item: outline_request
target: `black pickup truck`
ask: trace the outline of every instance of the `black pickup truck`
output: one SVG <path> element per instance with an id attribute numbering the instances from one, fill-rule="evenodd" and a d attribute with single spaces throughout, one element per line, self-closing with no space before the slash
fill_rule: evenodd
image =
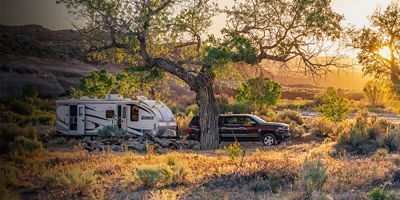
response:
<path id="1" fill-rule="evenodd" d="M 289 139 L 290 137 L 289 127 L 288 124 L 275 122 L 266 122 L 262 119 L 257 116 L 248 114 L 232 114 L 228 115 L 219 115 L 219 126 L 220 140 L 244 140 L 242 139 L 261 141 L 264 145 L 270 146 Z M 200 140 L 200 132 L 199 116 L 195 116 L 191 121 L 188 128 L 189 138 L 195 140 Z"/>

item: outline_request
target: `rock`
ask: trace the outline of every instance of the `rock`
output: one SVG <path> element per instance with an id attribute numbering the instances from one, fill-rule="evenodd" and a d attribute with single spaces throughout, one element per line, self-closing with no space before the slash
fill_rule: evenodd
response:
<path id="1" fill-rule="evenodd" d="M 126 143 L 126 147 L 127 146 L 129 150 L 136 150 L 141 152 L 146 150 L 144 149 L 146 148 L 145 144 L 141 143 L 142 142 L 132 141 L 134 142 L 130 142 Z"/>

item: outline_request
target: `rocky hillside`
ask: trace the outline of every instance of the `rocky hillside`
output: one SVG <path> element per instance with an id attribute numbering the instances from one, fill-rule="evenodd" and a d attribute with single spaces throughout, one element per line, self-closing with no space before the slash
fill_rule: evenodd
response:
<path id="1" fill-rule="evenodd" d="M 15 26 L 6 26 L 0 25 L 0 87 L 0 96 L 10 96 L 19 95 L 22 87 L 26 84 L 34 84 L 43 96 L 56 96 L 64 93 L 72 86 L 79 87 L 79 79 L 97 68 L 96 66 L 83 62 L 84 55 L 81 49 L 81 41 L 78 33 L 71 30 L 52 31 L 37 25 Z"/>

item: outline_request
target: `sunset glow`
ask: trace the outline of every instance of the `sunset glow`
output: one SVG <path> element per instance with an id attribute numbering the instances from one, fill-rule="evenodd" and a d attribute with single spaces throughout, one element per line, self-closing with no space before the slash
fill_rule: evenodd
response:
<path id="1" fill-rule="evenodd" d="M 385 58 L 390 59 L 391 55 L 391 51 L 390 51 L 389 47 L 385 46 L 379 50 L 379 55 L 380 55 Z"/>

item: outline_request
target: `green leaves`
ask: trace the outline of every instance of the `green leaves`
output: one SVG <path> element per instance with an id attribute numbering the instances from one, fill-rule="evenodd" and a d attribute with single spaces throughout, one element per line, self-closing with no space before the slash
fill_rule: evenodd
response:
<path id="1" fill-rule="evenodd" d="M 72 96 L 77 97 L 84 96 L 102 98 L 107 94 L 113 92 L 117 92 L 121 95 L 125 97 L 129 97 L 135 92 L 139 90 L 150 90 L 150 86 L 157 82 L 155 81 L 164 77 L 164 73 L 158 69 L 153 69 L 149 71 L 145 67 L 141 66 L 135 66 L 126 68 L 122 71 L 120 73 L 112 74 L 109 73 L 104 70 L 96 71 L 92 72 L 90 75 L 85 77 L 81 79 L 81 89 L 79 90 L 72 89 Z"/>
<path id="2" fill-rule="evenodd" d="M 220 43 L 215 46 L 205 47 L 206 54 L 202 60 L 212 66 L 218 66 L 227 64 L 229 62 L 244 62 L 248 64 L 256 64 L 259 60 L 257 56 L 257 52 L 256 48 L 252 45 L 251 41 L 243 36 L 242 36 L 235 32 L 230 32 L 224 40 Z M 211 42 L 218 43 L 215 39 L 211 38 Z"/>
<path id="3" fill-rule="evenodd" d="M 260 78 L 256 78 L 250 79 L 239 87 L 237 91 L 236 98 L 239 101 L 245 101 L 253 103 L 260 106 L 267 105 L 267 106 L 274 105 L 276 104 L 281 95 L 281 86 L 278 84 L 267 78 L 263 78 L 259 77 Z"/>
<path id="4" fill-rule="evenodd" d="M 339 94 L 334 88 L 330 87 L 329 87 L 324 94 L 321 100 L 322 104 L 321 106 L 320 104 L 319 110 L 325 117 L 333 121 L 338 122 L 343 120 L 347 118 L 347 115 L 350 111 L 348 99 L 340 95 Z"/>

